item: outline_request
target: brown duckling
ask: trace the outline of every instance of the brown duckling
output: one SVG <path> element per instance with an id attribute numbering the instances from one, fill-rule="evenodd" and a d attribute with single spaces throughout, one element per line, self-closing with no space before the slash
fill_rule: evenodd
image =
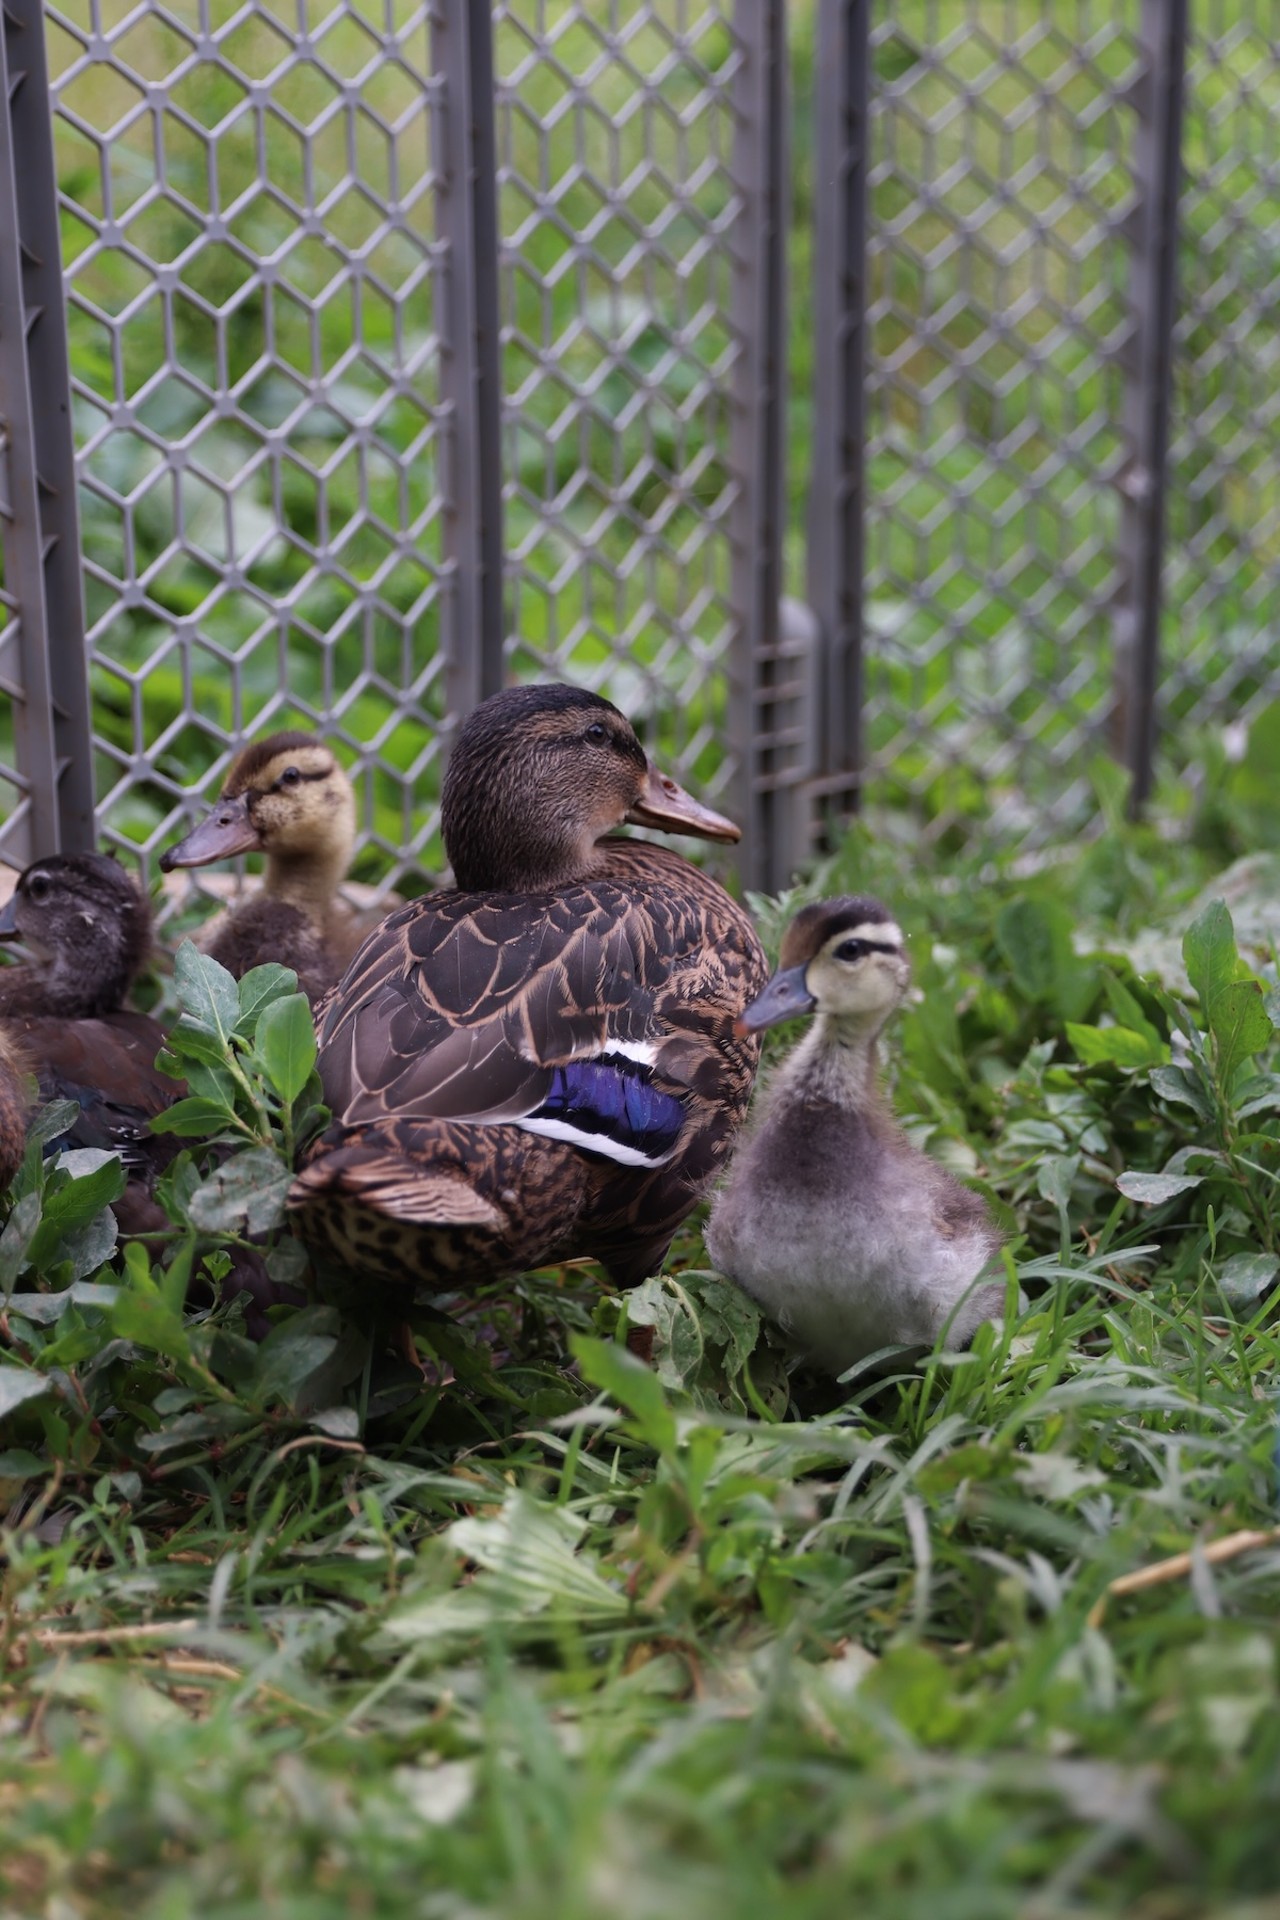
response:
<path id="1" fill-rule="evenodd" d="M 236 906 L 216 926 L 205 950 L 236 977 L 270 960 L 293 968 L 313 1006 L 336 983 L 368 929 L 338 896 L 355 845 L 355 802 L 348 776 L 326 743 L 304 732 L 280 732 L 245 748 L 232 764 L 217 805 L 187 837 L 160 857 L 162 871 L 198 867 L 242 853 L 260 851 L 267 855 L 263 888 Z"/>
<path id="2" fill-rule="evenodd" d="M 0 1028 L 0 1193 L 8 1189 L 22 1164 L 26 1146 L 26 1126 L 34 1081 L 20 1047 Z"/>
<path id="3" fill-rule="evenodd" d="M 151 1181 L 177 1150 L 178 1142 L 149 1133 L 147 1123 L 180 1096 L 181 1086 L 154 1067 L 165 1033 L 150 1016 L 122 1009 L 124 1001 L 152 946 L 151 906 L 140 887 L 117 861 L 97 853 L 51 855 L 25 868 L 0 915 L 0 941 L 20 940 L 31 955 L 29 963 L 0 969 L 0 1020 L 8 1039 L 36 1076 L 42 1100 L 69 1099 L 79 1103 L 80 1115 L 63 1139 L 67 1145 L 118 1149 L 130 1174 L 129 1189 L 116 1211 L 125 1232 L 147 1231 L 168 1224 L 148 1196 Z"/>
<path id="4" fill-rule="evenodd" d="M 757 1301 L 813 1365 L 836 1375 L 891 1344 L 932 1347 L 945 1328 L 949 1345 L 967 1345 L 978 1325 L 1004 1307 L 1004 1284 L 973 1286 L 999 1249 L 1000 1235 L 982 1198 L 909 1142 L 890 1113 L 878 1084 L 878 1037 L 908 989 L 910 970 L 900 929 L 881 902 L 861 896 L 823 901 L 800 911 L 785 933 L 779 971 L 737 1022 L 740 1031 L 753 1034 L 782 1021 L 813 1013 L 813 1028 L 771 1076 L 758 1118 L 734 1158 L 706 1228 L 706 1245 L 715 1265 Z"/>
<path id="5" fill-rule="evenodd" d="M 718 1168 L 746 1111 L 760 1043 L 733 1023 L 767 978 L 766 960 L 748 916 L 719 885 L 668 848 L 611 835 L 625 821 L 727 842 L 739 832 L 652 767 L 628 720 L 607 700 L 567 685 L 513 687 L 481 703 L 459 730 L 442 794 L 442 835 L 457 883 L 394 912 L 370 939 L 327 1006 L 318 1065 L 334 1120 L 290 1194 L 302 1234 L 364 1272 L 392 1281 L 444 1290 L 584 1254 L 601 1262 L 617 1285 L 632 1285 L 660 1268 L 674 1233 Z"/>

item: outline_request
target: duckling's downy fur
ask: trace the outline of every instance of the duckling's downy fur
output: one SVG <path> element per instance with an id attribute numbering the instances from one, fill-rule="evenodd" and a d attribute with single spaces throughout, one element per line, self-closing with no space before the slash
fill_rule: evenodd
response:
<path id="1" fill-rule="evenodd" d="M 910 975 L 900 930 L 880 902 L 858 895 L 807 907 L 786 931 L 779 971 L 739 1024 L 751 1031 L 812 1011 L 814 1026 L 771 1076 L 752 1130 L 737 1152 L 709 1220 L 705 1240 L 714 1263 L 770 1313 L 808 1362 L 835 1375 L 888 1345 L 933 1346 L 945 1329 L 948 1346 L 965 1346 L 982 1320 L 1001 1312 L 1004 1286 L 974 1284 L 999 1248 L 999 1235 L 981 1198 L 911 1144 L 895 1121 L 879 1089 L 878 1037 L 907 990 Z"/>
<path id="2" fill-rule="evenodd" d="M 182 842 L 162 855 L 161 868 L 196 867 L 246 851 L 262 851 L 267 858 L 263 886 L 216 923 L 204 949 L 237 977 L 268 960 L 292 967 L 313 1005 L 336 983 L 367 930 L 338 896 L 355 844 L 355 803 L 349 779 L 328 745 L 310 734 L 282 731 L 245 748 L 231 765 L 219 800 L 208 816 Z"/>

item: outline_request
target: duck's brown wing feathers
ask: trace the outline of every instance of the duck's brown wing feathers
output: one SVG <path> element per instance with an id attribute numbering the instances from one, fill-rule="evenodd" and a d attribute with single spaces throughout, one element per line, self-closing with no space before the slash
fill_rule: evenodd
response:
<path id="1" fill-rule="evenodd" d="M 443 892 L 394 913 L 365 945 L 325 1011 L 319 1066 L 335 1121 L 294 1188 L 292 1204 L 306 1209 L 339 1193 L 392 1219 L 440 1220 L 450 1201 L 474 1223 L 487 1208 L 495 1217 L 497 1271 L 583 1250 L 623 1267 L 629 1247 L 661 1248 L 718 1165 L 747 1105 L 759 1046 L 732 1033 L 732 1020 L 768 977 L 764 956 L 748 919 L 713 882 L 664 849 L 623 842 L 604 877 L 541 896 Z M 338 1229 L 332 1218 L 321 1236 L 384 1271 L 397 1262 L 373 1256 L 376 1228 L 357 1236 L 348 1217 Z M 453 1266 L 438 1250 L 419 1247 L 418 1266 Z"/>

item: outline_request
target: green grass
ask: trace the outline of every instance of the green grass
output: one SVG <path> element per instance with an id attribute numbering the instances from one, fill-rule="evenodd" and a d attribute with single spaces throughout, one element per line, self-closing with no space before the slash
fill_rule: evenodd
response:
<path id="1" fill-rule="evenodd" d="M 418 1344 L 453 1364 L 427 1388 L 371 1334 L 368 1302 L 325 1283 L 330 1305 L 282 1310 L 264 1348 L 244 1345 L 235 1308 L 175 1315 L 173 1283 L 133 1255 L 53 1320 L 19 1288 L 4 1319 L 0 1391 L 28 1382 L 4 1426 L 5 1566 L 0 1594 L 0 1910 L 85 1916 L 435 1914 L 827 1914 L 842 1906 L 920 1917 L 1101 1914 L 1262 1920 L 1277 1890 L 1276 1403 L 1280 1364 L 1272 1190 L 1278 1171 L 1274 886 L 1227 880 L 1247 942 L 1239 960 L 1194 845 L 1117 827 L 1104 841 L 1028 881 L 1001 859 L 909 869 L 867 839 L 852 840 L 816 885 L 878 887 L 903 915 L 925 999 L 907 1011 L 893 1045 L 896 1099 L 917 1138 L 984 1185 L 1008 1226 L 1011 1319 L 981 1332 L 972 1353 L 836 1385 L 787 1374 L 781 1349 L 747 1302 L 707 1272 L 696 1220 L 682 1233 L 668 1279 L 632 1295 L 632 1315 L 658 1328 L 655 1372 L 612 1342 L 626 1314 L 587 1271 L 548 1272 L 487 1290 L 453 1331 L 423 1321 Z M 235 1085 L 211 1062 L 205 1094 L 252 1121 L 255 1154 L 277 1150 L 310 1096 L 284 1001 L 270 1033 L 240 1044 Z M 183 975 L 188 1059 L 209 1056 L 204 976 Z M 1135 1205 L 1115 1185 L 1174 1166 L 1190 1184 L 1158 1205 Z M 1169 930 L 1166 987 L 1130 964 L 1154 917 Z M 1191 1549 L 1191 1565 L 1142 1591 L 1109 1593 L 1111 1583 Z M 179 1175 L 175 1215 L 226 1225 Z M 1244 1528 L 1265 1539 L 1215 1564 L 1202 1548 Z M 771 940 L 796 900 L 758 903 Z M 1184 962 L 1202 992 L 1200 1018 L 1185 1012 Z M 197 1262 L 219 1244 L 207 1230 L 188 1241 Z M 14 1284 L 12 1222 L 0 1258 Z"/>

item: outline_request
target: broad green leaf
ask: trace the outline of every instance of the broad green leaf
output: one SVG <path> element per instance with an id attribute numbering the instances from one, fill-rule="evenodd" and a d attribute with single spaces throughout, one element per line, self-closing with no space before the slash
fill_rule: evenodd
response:
<path id="1" fill-rule="evenodd" d="M 1021 992 L 1029 999 L 1052 1007 L 1065 1019 L 1080 1019 L 1097 995 L 1098 968 L 1076 954 L 1073 943 L 1073 917 L 1059 902 L 1026 895 L 1007 904 L 997 917 L 995 929 L 997 941 Z"/>
<path id="2" fill-rule="evenodd" d="M 114 1222 L 109 1229 L 99 1216 L 124 1193 L 126 1177 L 119 1153 L 97 1149 L 78 1149 L 60 1154 L 48 1179 L 41 1220 L 26 1249 L 25 1264 L 39 1271 L 64 1259 L 72 1259 L 79 1269 L 70 1277 L 79 1278 L 109 1257 L 115 1242 Z M 96 1222 L 95 1232 L 83 1237 L 80 1232 Z M 96 1249 L 104 1249 L 98 1259 L 93 1258 Z"/>
<path id="3" fill-rule="evenodd" d="M 1081 1154 L 1050 1156 L 1040 1162 L 1036 1176 L 1038 1192 L 1054 1206 L 1060 1215 L 1065 1216 L 1081 1161 Z"/>
<path id="4" fill-rule="evenodd" d="M 234 1029 L 240 1010 L 236 980 L 227 970 L 209 956 L 199 952 L 190 940 L 183 940 L 175 957 L 174 983 L 179 1003 L 193 1022 L 209 1030 L 225 1041 Z"/>
<path id="5" fill-rule="evenodd" d="M 181 1317 L 168 1303 L 152 1276 L 145 1250 L 135 1242 L 126 1247 L 125 1258 L 128 1285 L 121 1289 L 111 1311 L 111 1326 L 117 1335 L 147 1349 L 177 1360 L 189 1360 L 191 1356 L 189 1335 Z"/>
<path id="6" fill-rule="evenodd" d="M 1103 985 L 1107 1003 L 1118 1024 L 1146 1037 L 1154 1050 L 1153 1057 L 1168 1058 L 1168 1050 L 1162 1035 L 1146 1015 L 1134 992 L 1111 970 L 1107 969 L 1103 975 Z"/>
<path id="7" fill-rule="evenodd" d="M 9 1415 L 20 1405 L 30 1400 L 50 1392 L 51 1382 L 46 1376 L 0 1362 L 0 1420 Z"/>
<path id="8" fill-rule="evenodd" d="M 42 1200 L 40 1192 L 32 1192 L 25 1195 L 15 1203 L 0 1238 L 0 1287 L 7 1294 L 27 1263 L 28 1248 L 40 1224 Z"/>
<path id="9" fill-rule="evenodd" d="M 259 1382 L 256 1397 L 259 1402 L 280 1400 L 293 1409 L 304 1396 L 306 1386 L 329 1359 L 338 1345 L 335 1333 L 328 1330 L 333 1324 L 332 1310 L 324 1307 L 306 1309 L 273 1328 L 259 1349 Z"/>
<path id="10" fill-rule="evenodd" d="M 1074 957 L 1071 946 L 1071 921 L 1064 908 L 1041 900 L 1026 897 L 1009 902 L 1001 911 L 996 922 L 996 938 L 1019 988 L 1030 1000 L 1054 1001 L 1062 970 Z"/>
<path id="11" fill-rule="evenodd" d="M 225 1062 L 226 1055 L 220 1051 L 217 1062 L 191 1059 L 184 1063 L 186 1091 L 191 1096 L 207 1099 L 229 1111 L 234 1111 L 237 1104 L 237 1083 Z"/>
<path id="12" fill-rule="evenodd" d="M 1133 1201 L 1148 1205 L 1161 1204 L 1202 1184 L 1204 1176 L 1126 1171 L 1118 1177 L 1116 1184 L 1120 1192 Z"/>
<path id="13" fill-rule="evenodd" d="M 1189 1107 L 1201 1120 L 1208 1121 L 1213 1118 L 1213 1108 L 1197 1076 L 1186 1068 L 1178 1066 L 1162 1066 L 1152 1070 L 1150 1078 L 1151 1086 L 1160 1097 L 1171 1103 Z"/>
<path id="14" fill-rule="evenodd" d="M 73 1100 L 59 1100 L 51 1102 L 40 1110 L 29 1123 L 27 1129 L 27 1142 L 29 1148 L 34 1142 L 41 1146 L 65 1133 L 81 1116 L 82 1110 L 78 1102 Z"/>
<path id="15" fill-rule="evenodd" d="M 61 1232 L 56 1247 L 56 1261 L 59 1269 L 68 1272 L 71 1282 L 80 1282 L 99 1270 L 113 1255 L 118 1241 L 118 1226 L 110 1206 L 102 1208 L 91 1220 Z"/>
<path id="16" fill-rule="evenodd" d="M 62 1291 L 49 1293 L 15 1292 L 9 1297 L 8 1306 L 10 1311 L 37 1325 L 54 1324 L 71 1305 L 104 1309 L 112 1308 L 119 1295 L 121 1288 L 112 1284 L 98 1284 L 78 1279 Z"/>
<path id="17" fill-rule="evenodd" d="M 158 1134 L 170 1134 L 184 1138 L 207 1138 L 223 1132 L 234 1119 L 234 1109 L 214 1100 L 201 1096 L 193 1096 L 177 1102 L 150 1122 L 151 1132 Z"/>
<path id="18" fill-rule="evenodd" d="M 183 1013 L 170 1029 L 166 1047 L 160 1057 L 165 1060 L 164 1070 L 174 1078 L 188 1074 L 190 1061 L 202 1063 L 216 1070 L 224 1066 L 228 1052 L 227 1042 L 218 1032 Z M 169 1056 L 173 1058 L 173 1067 L 168 1064 Z"/>
<path id="19" fill-rule="evenodd" d="M 257 1023 L 255 1050 L 273 1087 L 285 1103 L 292 1104 L 306 1085 L 316 1058 L 317 1049 L 311 1010 L 304 995 L 297 993 L 273 1002 L 264 1009 Z"/>
<path id="20" fill-rule="evenodd" d="M 267 1148 L 252 1148 L 234 1155 L 195 1190 L 189 1202 L 191 1222 L 204 1231 L 266 1233 L 278 1225 L 283 1217 L 285 1196 L 293 1178 L 290 1170 L 276 1154 Z"/>
<path id="21" fill-rule="evenodd" d="M 1119 1025 L 1102 1028 L 1069 1022 L 1065 1025 L 1067 1038 L 1078 1058 L 1086 1065 L 1112 1064 L 1127 1068 L 1136 1069 L 1161 1063 L 1168 1060 L 1168 1048 L 1157 1038 Z"/>
<path id="22" fill-rule="evenodd" d="M 274 963 L 269 963 L 249 969 L 238 981 L 239 1014 L 236 1028 L 241 1034 L 250 1035 L 263 1010 L 270 1004 L 298 992 L 297 976 L 293 969 Z"/>
<path id="23" fill-rule="evenodd" d="M 158 1431 L 140 1435 L 136 1443 L 145 1453 L 158 1454 L 203 1441 L 225 1438 L 251 1424 L 253 1416 L 248 1410 L 234 1406 L 215 1405 L 174 1416 Z"/>
<path id="24" fill-rule="evenodd" d="M 359 1416 L 355 1408 L 343 1406 L 320 1409 L 309 1416 L 309 1424 L 318 1431 L 335 1438 L 357 1438 L 359 1431 Z"/>
<path id="25" fill-rule="evenodd" d="M 641 1436 L 662 1453 L 674 1450 L 677 1437 L 676 1418 L 666 1399 L 662 1385 L 655 1373 L 624 1348 L 614 1343 L 581 1336 L 572 1336 L 570 1344 L 583 1376 L 592 1385 L 606 1392 L 630 1413 Z"/>
<path id="26" fill-rule="evenodd" d="M 1226 1298 L 1232 1302 L 1250 1304 L 1269 1289 L 1280 1271 L 1280 1259 L 1273 1255 L 1261 1253 L 1239 1253 L 1230 1257 L 1216 1273 L 1217 1284 Z"/>
<path id="27" fill-rule="evenodd" d="M 1214 999 L 1238 977 L 1240 966 L 1230 914 L 1223 900 L 1214 900 L 1202 911 L 1184 935 L 1181 948 L 1188 975 L 1208 1024 Z"/>
<path id="28" fill-rule="evenodd" d="M 1270 1045 L 1272 1026 L 1264 1007 L 1261 986 L 1254 980 L 1243 980 L 1229 985 L 1216 995 L 1211 1005 L 1209 1017 L 1215 1043 L 1216 1061 L 1221 1083 L 1225 1089 L 1238 1065 Z"/>
<path id="29" fill-rule="evenodd" d="M 21 1481 L 42 1476 L 52 1471 L 53 1463 L 50 1459 L 43 1459 L 25 1449 L 10 1449 L 0 1453 L 0 1481 Z"/>

